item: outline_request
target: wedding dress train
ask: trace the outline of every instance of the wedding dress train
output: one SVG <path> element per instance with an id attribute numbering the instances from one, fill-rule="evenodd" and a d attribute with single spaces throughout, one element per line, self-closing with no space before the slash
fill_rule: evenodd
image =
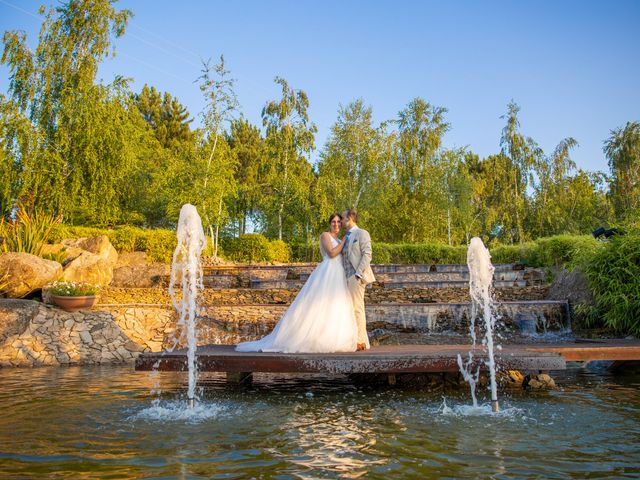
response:
<path id="1" fill-rule="evenodd" d="M 330 258 L 324 250 L 321 243 L 320 248 L 323 260 L 312 273 L 296 297 L 275 326 L 271 333 L 257 341 L 243 342 L 237 345 L 236 351 L 249 352 L 253 351 L 294 353 L 347 352 L 355 351 L 357 344 L 357 327 L 351 298 L 348 292 L 345 274 L 340 255 Z M 336 246 L 339 242 L 333 238 L 332 247 Z"/>

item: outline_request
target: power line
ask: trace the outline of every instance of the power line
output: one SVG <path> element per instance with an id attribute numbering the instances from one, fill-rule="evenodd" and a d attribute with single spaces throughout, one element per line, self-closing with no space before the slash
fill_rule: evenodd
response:
<path id="1" fill-rule="evenodd" d="M 2 3 L 16 10 L 33 17 L 38 19 L 42 18 L 40 14 L 35 14 L 29 11 L 23 9 L 4 0 L 0 0 L 0 3 Z"/>

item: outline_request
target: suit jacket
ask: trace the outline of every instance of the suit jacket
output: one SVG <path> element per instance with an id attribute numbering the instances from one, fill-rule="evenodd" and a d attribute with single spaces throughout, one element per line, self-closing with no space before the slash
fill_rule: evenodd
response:
<path id="1" fill-rule="evenodd" d="M 367 231 L 356 226 L 351 233 L 348 246 L 348 259 L 354 268 L 357 275 L 361 276 L 364 281 L 368 284 L 375 282 L 375 277 L 370 266 L 372 255 L 372 248 L 370 235 Z"/>

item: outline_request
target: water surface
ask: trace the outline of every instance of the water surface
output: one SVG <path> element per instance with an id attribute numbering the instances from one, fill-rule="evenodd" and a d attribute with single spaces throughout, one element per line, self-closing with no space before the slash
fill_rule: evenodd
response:
<path id="1" fill-rule="evenodd" d="M 612 376 L 603 371 L 596 373 L 577 368 L 556 377 L 561 388 L 549 393 L 501 395 L 502 413 L 497 416 L 468 408 L 470 397 L 466 391 L 437 393 L 386 387 L 361 387 L 344 378 L 326 379 L 317 376 L 297 380 L 284 376 L 257 376 L 252 388 L 230 388 L 216 375 L 205 379 L 199 406 L 192 413 L 184 408 L 186 376 L 163 372 L 156 381 L 146 372 L 135 372 L 129 367 L 0 369 L 0 478 L 380 478 L 640 478 L 640 375 Z M 159 396 L 150 392 L 158 381 L 162 392 Z M 487 403 L 487 392 L 481 392 L 480 398 Z"/>

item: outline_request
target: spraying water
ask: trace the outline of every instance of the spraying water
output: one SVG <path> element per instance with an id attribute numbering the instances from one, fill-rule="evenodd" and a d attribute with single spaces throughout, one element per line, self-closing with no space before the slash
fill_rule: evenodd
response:
<path id="1" fill-rule="evenodd" d="M 493 412 L 499 412 L 499 406 L 497 396 L 496 369 L 494 353 L 493 331 L 495 326 L 495 317 L 493 313 L 493 300 L 491 296 L 491 287 L 493 279 L 494 269 L 490 259 L 490 254 L 479 237 L 473 237 L 468 248 L 467 260 L 470 276 L 471 314 L 470 323 L 470 331 L 474 348 L 476 344 L 475 319 L 481 316 L 484 321 L 485 336 L 483 343 L 487 350 L 488 360 L 487 364 L 490 374 L 491 400 Z M 464 365 L 460 355 L 458 355 L 458 364 L 465 380 L 470 384 L 474 406 L 478 406 L 475 395 L 475 387 L 478 378 L 479 370 L 474 375 L 471 371 L 472 365 L 472 354 L 470 351 L 468 360 Z"/>
<path id="2" fill-rule="evenodd" d="M 195 401 L 195 390 L 197 379 L 196 352 L 197 346 L 196 313 L 198 290 L 203 288 L 203 277 L 200 259 L 201 254 L 206 245 L 206 239 L 199 214 L 194 206 L 186 203 L 181 209 L 177 229 L 177 245 L 173 255 L 170 279 L 169 292 L 174 306 L 179 316 L 178 327 L 181 331 L 181 336 L 185 336 L 185 328 L 188 351 L 187 355 L 188 369 L 188 397 L 189 405 L 193 408 Z M 175 283 L 179 278 L 182 295 L 180 301 L 176 300 Z"/>

